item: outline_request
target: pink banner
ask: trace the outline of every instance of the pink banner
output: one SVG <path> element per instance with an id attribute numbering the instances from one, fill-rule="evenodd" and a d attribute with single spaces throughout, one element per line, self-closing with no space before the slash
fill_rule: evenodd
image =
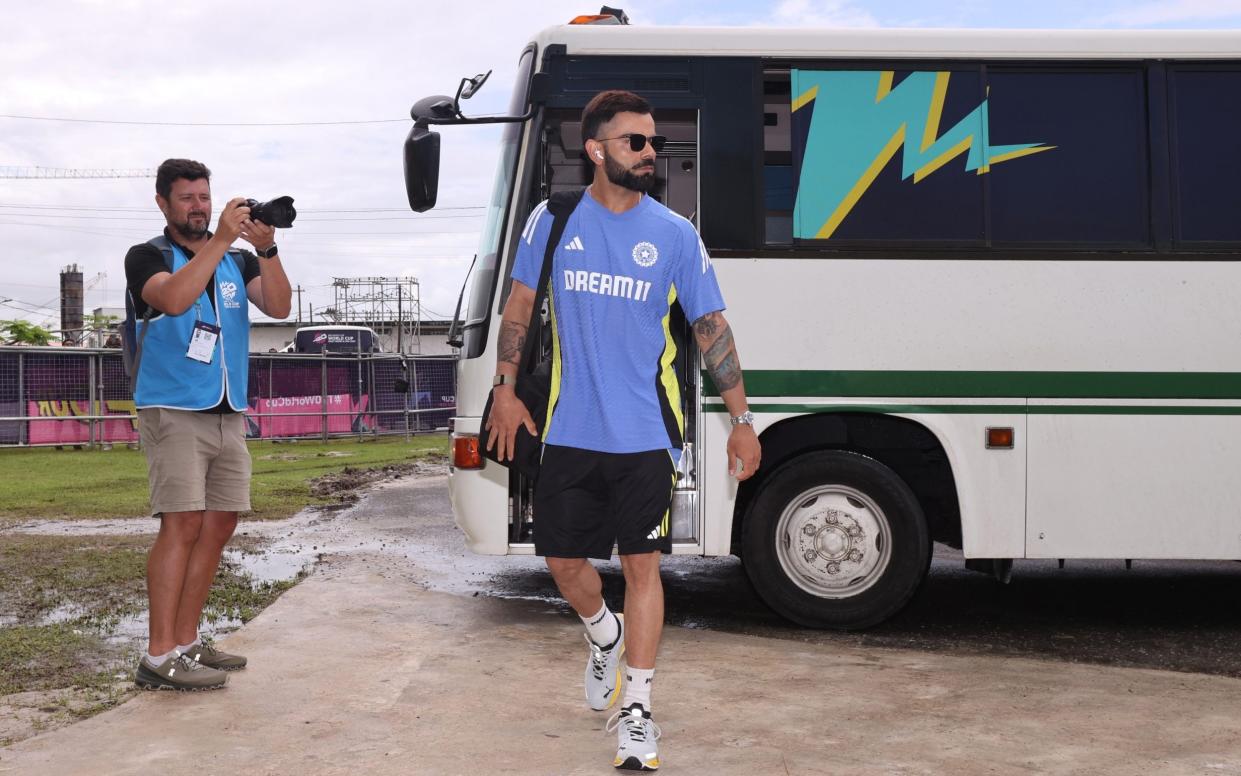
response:
<path id="1" fill-rule="evenodd" d="M 103 407 L 92 413 L 89 400 L 76 401 L 29 401 L 27 408 L 27 416 L 46 418 L 60 418 L 55 420 L 33 420 L 29 422 L 28 439 L 30 444 L 82 444 L 90 442 L 90 430 L 88 421 L 79 417 L 94 414 L 123 416 L 116 419 L 98 420 L 95 424 L 96 442 L 111 442 L 126 443 L 138 441 L 138 433 L 135 422 L 128 417 L 134 412 L 133 400 L 111 400 L 103 402 Z"/>
<path id="2" fill-rule="evenodd" d="M 309 436 L 323 433 L 323 404 L 321 396 L 296 396 L 256 400 L 248 409 L 252 429 L 256 420 L 260 437 L 267 438 Z M 34 445 L 77 445 L 90 443 L 89 421 L 83 418 L 92 414 L 89 400 L 77 401 L 30 401 L 27 405 L 27 416 L 49 419 L 28 421 L 28 442 Z M 347 394 L 328 396 L 328 433 L 359 433 L 375 430 L 376 418 L 366 412 L 370 397 L 364 394 L 358 401 Z M 115 419 L 99 420 L 95 423 L 96 442 L 130 443 L 140 441 L 136 423 L 129 416 L 135 412 L 133 400 L 105 401 L 99 414 L 120 416 Z"/>
<path id="3" fill-rule="evenodd" d="M 323 413 L 323 397 L 315 395 L 258 399 L 250 406 L 250 413 L 257 418 L 260 436 L 264 438 L 306 436 L 323 433 L 323 418 L 321 414 L 303 414 L 302 413 Z M 344 433 L 368 431 L 374 429 L 374 417 L 364 414 L 368 403 L 368 394 L 355 401 L 349 394 L 327 396 L 327 424 L 329 433 Z"/>

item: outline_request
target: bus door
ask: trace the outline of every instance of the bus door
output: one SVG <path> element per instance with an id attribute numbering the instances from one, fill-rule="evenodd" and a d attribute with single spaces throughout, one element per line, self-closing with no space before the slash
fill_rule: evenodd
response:
<path id="1" fill-rule="evenodd" d="M 691 327 L 677 303 L 673 305 L 670 327 L 678 351 L 674 366 L 680 383 L 682 415 L 684 419 L 684 443 L 670 518 L 673 543 L 689 551 L 698 549 L 702 539 L 697 472 L 699 461 L 698 437 L 700 398 L 699 358 Z M 656 161 L 656 173 L 662 184 L 650 195 L 698 226 L 699 183 L 698 166 L 698 130 L 697 111 L 658 110 L 656 129 L 669 139 Z M 579 110 L 547 110 L 541 134 L 541 155 L 540 191 L 531 201 L 538 202 L 555 192 L 586 186 L 592 181 L 593 165 L 584 157 Z M 531 544 L 537 526 L 532 511 L 532 484 L 514 474 L 514 504 L 510 533 L 511 545 Z M 550 357 L 550 330 L 545 324 L 542 333 L 545 357 Z M 542 317 L 546 324 L 548 312 L 545 304 Z"/>

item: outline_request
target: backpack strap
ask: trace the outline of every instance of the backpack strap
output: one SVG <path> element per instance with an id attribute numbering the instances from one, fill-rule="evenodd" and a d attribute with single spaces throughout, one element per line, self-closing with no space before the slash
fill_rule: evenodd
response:
<path id="1" fill-rule="evenodd" d="M 528 371 L 533 368 L 533 361 L 535 350 L 535 338 L 530 334 L 539 320 L 543 300 L 550 291 L 549 284 L 553 261 L 553 256 L 567 225 L 567 221 L 582 199 L 585 188 L 554 192 L 548 199 L 548 209 L 553 215 L 552 227 L 546 244 L 530 320 L 528 326 L 524 352 L 521 363 Z"/>
<path id="2" fill-rule="evenodd" d="M 137 378 L 143 349 L 143 344 L 149 330 L 149 321 L 154 311 L 153 307 L 147 303 L 146 310 L 142 317 L 143 327 L 136 344 L 134 356 L 129 366 L 129 377 L 132 390 L 136 393 Z M 173 271 L 173 257 L 171 244 L 167 237 L 162 234 L 149 240 L 147 244 L 151 245 L 159 250 L 169 271 Z M 127 310 L 128 315 L 133 317 L 136 310 L 132 293 L 132 289 L 127 288 L 126 292 Z"/>

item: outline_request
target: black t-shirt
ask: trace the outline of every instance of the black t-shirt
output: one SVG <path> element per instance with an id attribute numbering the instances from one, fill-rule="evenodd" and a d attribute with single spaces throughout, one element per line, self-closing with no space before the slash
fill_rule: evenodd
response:
<path id="1" fill-rule="evenodd" d="M 144 242 L 130 247 L 125 258 L 126 285 L 133 300 L 136 318 L 141 319 L 150 308 L 141 297 L 141 290 L 150 279 L 158 273 L 171 271 L 160 250 L 149 243 Z M 240 252 L 244 260 L 242 271 L 244 286 L 260 275 L 259 258 L 243 248 Z M 191 260 L 195 253 L 175 240 L 166 227 L 164 234 L 171 241 Z M 203 412 L 220 413 L 229 413 L 234 412 L 225 397 L 217 407 Z M 205 289 L 214 308 L 214 298 L 215 280 L 213 272 L 212 280 L 206 285 Z M 233 261 L 231 257 L 226 256 L 222 261 Z"/>
<path id="2" fill-rule="evenodd" d="M 133 300 L 136 315 L 139 319 L 147 312 L 148 306 L 141 296 L 142 287 L 157 273 L 171 271 L 164 259 L 160 250 L 148 242 L 132 246 L 127 253 L 125 259 L 126 284 Z M 248 286 L 249 282 L 260 275 L 259 258 L 243 248 L 240 252 L 244 259 L 243 276 L 243 283 Z M 172 242 L 191 260 L 194 256 L 194 252 L 175 240 L 166 227 L 164 235 Z M 205 290 L 214 306 L 214 273 L 211 283 L 207 283 Z M 227 255 L 222 261 L 233 261 Z"/>

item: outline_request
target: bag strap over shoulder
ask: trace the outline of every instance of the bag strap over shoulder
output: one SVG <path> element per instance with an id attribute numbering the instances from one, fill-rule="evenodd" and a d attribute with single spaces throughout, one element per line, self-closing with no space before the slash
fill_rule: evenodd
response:
<path id="1" fill-rule="evenodd" d="M 552 226 L 546 244 L 530 320 L 527 329 L 527 336 L 521 363 L 523 368 L 528 371 L 532 368 L 536 342 L 536 338 L 531 335 L 540 316 L 544 298 L 549 291 L 549 285 L 554 253 L 565 230 L 569 218 L 580 202 L 585 192 L 584 188 L 554 192 L 549 198 L 547 209 L 553 216 Z"/>
<path id="2" fill-rule="evenodd" d="M 134 356 L 129 365 L 129 377 L 131 386 L 135 392 L 144 341 L 149 330 L 149 320 L 155 310 L 148 304 L 142 317 L 143 327 L 136 344 Z M 171 273 L 173 267 L 173 258 L 171 244 L 166 235 L 161 235 L 151 239 L 147 243 L 159 249 L 166 265 Z M 131 289 L 127 289 L 127 313 L 134 318 L 135 307 Z"/>

